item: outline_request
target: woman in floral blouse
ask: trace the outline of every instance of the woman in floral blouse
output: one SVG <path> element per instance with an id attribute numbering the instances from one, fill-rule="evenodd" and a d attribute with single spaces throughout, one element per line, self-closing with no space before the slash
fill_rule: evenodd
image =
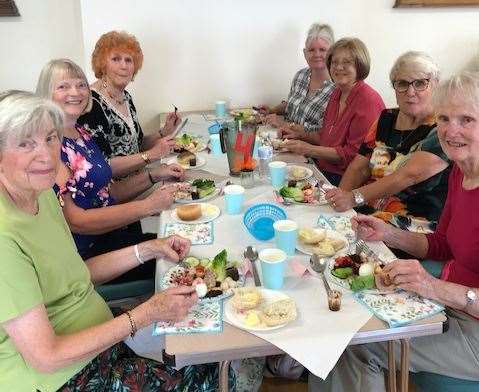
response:
<path id="1" fill-rule="evenodd" d="M 140 45 L 135 37 L 125 32 L 111 31 L 101 36 L 96 44 L 92 57 L 92 65 L 95 76 L 99 79 L 91 85 L 92 99 L 92 108 L 78 119 L 78 123 L 86 129 L 92 136 L 104 155 L 110 159 L 110 164 L 116 173 L 115 177 L 127 175 L 134 170 L 142 169 L 151 162 L 157 161 L 172 151 L 175 143 L 174 138 L 168 135 L 173 131 L 181 120 L 176 113 L 168 113 L 165 126 L 157 133 L 145 136 L 139 123 L 136 109 L 131 96 L 125 89 L 141 68 L 143 61 L 143 55 Z"/>
<path id="2" fill-rule="evenodd" d="M 61 155 L 63 164 L 57 177 L 57 192 L 61 197 L 64 215 L 71 228 L 79 252 L 84 259 L 155 237 L 154 234 L 142 234 L 139 219 L 158 213 L 167 208 L 173 203 L 173 196 L 177 188 L 176 184 L 165 185 L 157 189 L 147 197 L 141 200 L 132 200 L 156 182 L 165 178 L 182 179 L 185 171 L 178 165 L 162 165 L 150 170 L 144 170 L 121 181 L 112 182 L 115 172 L 87 131 L 76 123 L 78 116 L 91 106 L 91 97 L 89 87 L 83 71 L 72 61 L 64 59 L 50 61 L 41 72 L 37 88 L 37 94 L 51 99 L 63 109 L 65 117 Z M 132 271 L 128 280 L 140 278 L 135 274 L 152 276 L 155 265 L 147 263 Z"/>

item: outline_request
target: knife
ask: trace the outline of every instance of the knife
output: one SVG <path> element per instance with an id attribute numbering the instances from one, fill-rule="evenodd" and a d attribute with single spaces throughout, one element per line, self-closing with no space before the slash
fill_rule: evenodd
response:
<path id="1" fill-rule="evenodd" d="M 184 127 L 187 123 L 188 122 L 188 118 L 187 118 L 185 119 L 184 119 L 182 123 L 176 130 L 173 134 L 173 136 L 176 136 Z"/>

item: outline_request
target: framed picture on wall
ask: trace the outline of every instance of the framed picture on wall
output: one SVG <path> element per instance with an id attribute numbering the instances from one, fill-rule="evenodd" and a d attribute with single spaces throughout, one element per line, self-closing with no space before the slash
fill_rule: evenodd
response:
<path id="1" fill-rule="evenodd" d="M 14 1 L 15 0 L 0 0 L 0 17 L 5 16 L 20 16 L 18 9 Z"/>
<path id="2" fill-rule="evenodd" d="M 432 7 L 453 6 L 464 6 L 479 5 L 479 0 L 396 0 L 393 8 L 406 7 Z"/>

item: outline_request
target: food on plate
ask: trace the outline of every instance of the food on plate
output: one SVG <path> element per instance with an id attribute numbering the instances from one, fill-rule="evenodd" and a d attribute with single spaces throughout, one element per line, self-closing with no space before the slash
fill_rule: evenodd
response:
<path id="1" fill-rule="evenodd" d="M 291 299 L 283 299 L 263 306 L 261 310 L 260 317 L 262 321 L 269 327 L 285 324 L 295 320 L 297 316 L 296 306 L 294 301 Z"/>
<path id="2" fill-rule="evenodd" d="M 235 293 L 232 299 L 232 304 L 235 309 L 240 311 L 250 310 L 256 308 L 260 304 L 262 300 L 262 296 L 260 290 L 254 287 L 245 287 L 243 288 L 239 288 L 235 290 Z"/>
<path id="3" fill-rule="evenodd" d="M 293 178 L 294 179 L 299 180 L 303 179 L 306 175 L 307 172 L 305 168 L 303 167 L 297 166 L 293 166 L 288 172 L 289 176 Z"/>
<path id="4" fill-rule="evenodd" d="M 199 204 L 188 204 L 186 205 L 178 206 L 176 209 L 176 213 L 179 219 L 185 221 L 192 221 L 200 218 L 202 215 L 201 205 Z"/>
<path id="5" fill-rule="evenodd" d="M 210 195 L 215 191 L 216 187 L 214 180 L 208 179 L 204 179 L 200 178 L 195 180 L 190 184 L 187 183 L 187 186 L 180 188 L 175 194 L 175 200 L 195 200 L 202 199 Z"/>
<path id="6" fill-rule="evenodd" d="M 240 277 L 236 266 L 236 262 L 227 262 L 227 253 L 224 249 L 212 260 L 205 258 L 200 259 L 191 255 L 183 260 L 184 266 L 176 266 L 165 275 L 162 285 L 164 288 L 181 285 L 194 286 L 200 298 L 210 298 L 219 296 L 232 289 L 237 288 L 240 284 Z M 230 275 L 226 277 L 226 271 L 230 271 Z"/>
<path id="7" fill-rule="evenodd" d="M 273 149 L 278 150 L 282 149 L 288 141 L 288 139 L 283 139 L 285 140 L 279 139 L 272 139 L 271 142 Z"/>
<path id="8" fill-rule="evenodd" d="M 251 311 L 246 312 L 246 315 L 244 319 L 244 323 L 248 326 L 250 327 L 254 327 L 260 325 L 261 323 L 259 312 L 255 310 L 251 310 Z"/>
<path id="9" fill-rule="evenodd" d="M 245 109 L 232 110 L 230 113 L 234 118 L 235 120 L 239 120 L 247 122 L 251 122 L 256 120 L 255 116 L 257 113 L 256 111 L 252 109 L 247 108 Z"/>
<path id="10" fill-rule="evenodd" d="M 179 136 L 178 135 L 175 139 L 176 144 L 174 150 L 177 152 L 181 152 L 187 150 L 185 151 L 195 152 L 197 151 L 200 144 L 200 138 L 195 136 L 184 133 L 183 135 Z"/>
<path id="11" fill-rule="evenodd" d="M 185 151 L 177 155 L 177 161 L 180 165 L 189 167 L 193 167 L 197 165 L 196 159 L 196 155 L 193 153 L 189 151 Z"/>
<path id="12" fill-rule="evenodd" d="M 204 283 L 197 283 L 195 287 L 196 292 L 199 298 L 204 298 L 207 293 L 208 289 L 206 284 Z"/>
<path id="13" fill-rule="evenodd" d="M 302 203 L 310 203 L 315 204 L 319 203 L 318 195 L 319 191 L 313 184 L 308 181 L 289 181 L 287 186 L 282 187 L 279 191 L 280 195 L 285 198 L 292 199 L 297 202 Z"/>
<path id="14" fill-rule="evenodd" d="M 391 286 L 393 283 L 391 278 L 389 274 L 384 272 L 383 271 L 383 266 L 381 266 L 378 262 L 374 269 L 374 274 L 376 278 L 380 279 L 379 284 L 384 286 L 387 287 Z"/>
<path id="15" fill-rule="evenodd" d="M 326 238 L 326 230 L 322 229 L 304 228 L 303 228 L 298 231 L 298 236 L 301 242 L 305 244 L 313 245 L 318 243 Z"/>
<path id="16" fill-rule="evenodd" d="M 331 274 L 336 277 L 348 281 L 351 291 L 358 291 L 366 289 L 373 289 L 377 287 L 375 277 L 379 275 L 382 284 L 384 281 L 384 286 L 388 286 L 392 283 L 387 274 L 383 274 L 381 264 L 365 254 L 353 254 L 335 258 L 334 265 Z"/>
<path id="17" fill-rule="evenodd" d="M 329 257 L 333 256 L 337 252 L 345 247 L 347 243 L 341 239 L 331 238 L 327 236 L 327 231 L 321 228 L 301 228 L 298 232 L 298 236 L 299 240 L 304 244 L 310 246 L 311 252 L 318 255 L 322 257 Z"/>

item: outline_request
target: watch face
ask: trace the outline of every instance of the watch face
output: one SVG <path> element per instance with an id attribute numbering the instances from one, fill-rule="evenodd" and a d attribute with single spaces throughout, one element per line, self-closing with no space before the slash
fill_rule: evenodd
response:
<path id="1" fill-rule="evenodd" d="M 466 294 L 467 297 L 470 302 L 475 301 L 477 296 L 476 297 L 476 292 L 472 290 L 468 290 Z"/>

